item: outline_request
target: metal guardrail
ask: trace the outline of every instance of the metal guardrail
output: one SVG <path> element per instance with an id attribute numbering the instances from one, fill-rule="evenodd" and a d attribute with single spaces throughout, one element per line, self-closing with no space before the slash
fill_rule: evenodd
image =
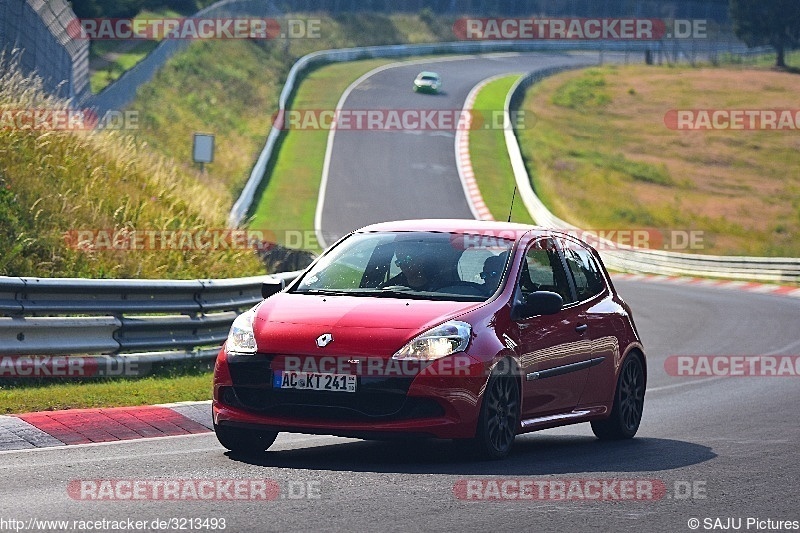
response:
<path id="1" fill-rule="evenodd" d="M 90 93 L 89 80 L 89 44 L 87 40 L 74 39 L 70 34 L 69 27 L 77 21 L 67 0 L 0 0 L 0 51 L 5 50 L 26 75 L 34 73 L 40 78 L 45 91 L 60 98 L 78 100 L 86 97 Z"/>
<path id="2" fill-rule="evenodd" d="M 800 282 L 800 258 L 728 256 L 694 254 L 638 248 L 616 244 L 606 239 L 598 238 L 600 251 L 604 261 L 609 268 L 625 272 L 664 275 L 682 275 L 712 277 L 735 280 L 755 280 L 775 282 Z M 573 67 L 559 67 L 535 72 L 519 79 L 510 89 L 505 102 L 506 125 L 505 130 L 505 140 L 520 197 L 536 223 L 543 226 L 580 232 L 579 228 L 557 217 L 543 204 L 534 191 L 522 156 L 516 134 L 509 121 L 510 109 L 519 110 L 526 89 L 544 78 Z"/>
<path id="3" fill-rule="evenodd" d="M 215 280 L 109 280 L 0 277 L 0 332 L 0 355 L 120 355 L 130 359 L 151 362 L 190 358 L 213 358 L 226 338 L 232 322 L 238 313 L 262 301 L 262 283 L 284 284 L 298 276 L 297 271 L 266 276 Z"/>

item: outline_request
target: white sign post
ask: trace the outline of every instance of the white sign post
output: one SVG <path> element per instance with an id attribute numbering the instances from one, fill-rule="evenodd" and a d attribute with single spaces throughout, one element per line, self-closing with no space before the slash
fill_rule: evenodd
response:
<path id="1" fill-rule="evenodd" d="M 199 133 L 194 133 L 193 138 L 193 161 L 200 164 L 201 172 L 204 172 L 204 164 L 213 162 L 214 158 L 214 145 L 215 137 L 213 134 Z"/>

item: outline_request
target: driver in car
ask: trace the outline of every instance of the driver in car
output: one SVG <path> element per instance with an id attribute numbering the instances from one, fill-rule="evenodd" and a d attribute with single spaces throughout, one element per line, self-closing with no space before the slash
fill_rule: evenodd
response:
<path id="1" fill-rule="evenodd" d="M 422 247 L 415 243 L 398 243 L 395 252 L 395 263 L 401 272 L 386 281 L 383 287 L 395 286 L 399 285 L 419 291 L 436 291 L 441 285 L 437 279 L 437 267 L 435 258 Z"/>

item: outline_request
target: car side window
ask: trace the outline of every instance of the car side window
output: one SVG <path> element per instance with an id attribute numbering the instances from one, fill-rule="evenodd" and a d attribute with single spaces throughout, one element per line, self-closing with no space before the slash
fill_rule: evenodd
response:
<path id="1" fill-rule="evenodd" d="M 553 239 L 540 239 L 531 245 L 526 252 L 524 260 L 521 266 L 521 271 L 519 283 L 522 295 L 537 291 L 550 291 L 560 294 L 565 304 L 573 302 L 566 274 Z"/>
<path id="2" fill-rule="evenodd" d="M 601 293 L 605 288 L 605 282 L 599 266 L 593 257 L 590 251 L 577 243 L 569 242 L 564 251 L 567 264 L 573 276 L 578 299 L 578 301 L 583 301 L 593 297 Z"/>

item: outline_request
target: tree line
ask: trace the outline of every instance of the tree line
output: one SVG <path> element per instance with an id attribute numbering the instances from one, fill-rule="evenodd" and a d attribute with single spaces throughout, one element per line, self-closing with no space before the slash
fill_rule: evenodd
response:
<path id="1" fill-rule="evenodd" d="M 785 52 L 800 45 L 800 0 L 706 0 L 706 5 L 722 8 L 726 6 L 736 34 L 748 46 L 770 45 L 776 49 L 776 66 L 785 67 Z M 323 1 L 315 0 L 316 10 L 332 9 L 336 11 L 356 8 L 360 11 L 420 11 L 430 13 L 473 13 L 477 10 L 485 10 L 487 15 L 508 15 L 513 7 L 513 14 L 519 14 L 519 9 L 530 9 L 532 13 L 563 14 L 564 10 L 574 10 L 573 16 L 599 16 L 582 12 L 589 4 L 574 0 L 518 0 L 514 1 L 486 0 L 359 0 L 355 3 L 339 0 Z M 113 18 L 126 18 L 135 16 L 144 9 L 154 10 L 168 8 L 183 14 L 190 14 L 214 2 L 214 0 L 118 0 L 111 2 L 104 0 L 71 0 L 72 7 L 78 17 L 83 18 L 108 17 Z M 609 12 L 628 13 L 635 16 L 647 16 L 640 13 L 644 7 L 671 10 L 677 14 L 682 6 L 696 5 L 695 0 L 597 0 L 592 3 L 593 7 Z M 277 3 L 289 11 L 311 9 L 306 0 L 296 0 L 292 2 L 284 1 Z"/>
<path id="2" fill-rule="evenodd" d="M 79 18 L 130 18 L 134 17 L 143 10 L 155 10 L 167 8 L 186 15 L 193 13 L 205 6 L 212 4 L 216 0 L 117 0 L 113 1 L 103 0 L 71 0 L 71 7 Z"/>

